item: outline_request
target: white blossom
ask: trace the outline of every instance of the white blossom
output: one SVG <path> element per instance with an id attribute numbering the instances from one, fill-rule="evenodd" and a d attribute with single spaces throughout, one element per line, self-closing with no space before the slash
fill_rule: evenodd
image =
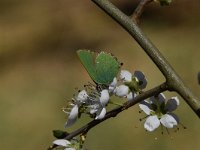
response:
<path id="1" fill-rule="evenodd" d="M 65 128 L 72 126 L 76 121 L 78 116 L 79 111 L 79 107 L 83 104 L 85 104 L 88 99 L 88 95 L 86 91 L 85 90 L 81 90 L 83 91 L 80 91 L 75 99 L 72 100 L 74 100 L 73 104 L 70 104 L 73 106 L 70 112 L 69 113 L 67 112 L 69 115 L 66 123 L 65 124 Z"/>
<path id="2" fill-rule="evenodd" d="M 133 88 L 135 90 L 139 88 L 139 89 L 143 89 L 145 88 L 147 84 L 147 80 L 144 75 L 141 71 L 135 71 L 134 74 L 133 74 L 126 70 L 122 70 L 120 74 L 120 76 L 121 80 L 131 88 Z M 134 86 L 136 86 L 135 83 L 136 81 L 137 83 L 137 87 Z M 134 87 L 132 87 L 133 85 Z"/>
<path id="3" fill-rule="evenodd" d="M 139 104 L 140 109 L 144 111 L 148 116 L 144 124 L 144 128 L 149 131 L 153 131 L 157 128 L 158 128 L 160 124 L 167 128 L 172 128 L 177 125 L 178 125 L 179 121 L 179 119 L 175 114 L 171 113 L 176 109 L 179 104 L 179 100 L 177 97 L 173 97 L 170 99 L 165 103 L 166 100 L 164 94 L 163 95 L 162 93 L 157 96 L 159 97 L 152 97 L 151 96 L 150 101 L 145 100 Z"/>

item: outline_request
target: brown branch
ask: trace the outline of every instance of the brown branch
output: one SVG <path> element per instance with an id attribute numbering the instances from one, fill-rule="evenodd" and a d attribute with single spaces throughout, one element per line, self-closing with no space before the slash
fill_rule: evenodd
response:
<path id="1" fill-rule="evenodd" d="M 168 90 L 167 84 L 165 83 L 162 84 L 154 88 L 142 93 L 134 98 L 134 100 L 125 102 L 123 105 L 123 106 L 118 107 L 106 113 L 105 117 L 101 120 L 94 120 L 90 122 L 82 127 L 72 132 L 68 135 L 64 138 L 68 140 L 69 140 L 78 135 L 83 134 L 81 133 L 86 133 L 91 129 L 97 125 L 101 123 L 110 118 L 115 117 L 121 112 L 133 106 L 141 101 L 158 94 L 167 90 Z M 51 150 L 58 146 L 57 145 L 53 145 L 49 147 L 48 150 Z"/>
<path id="2" fill-rule="evenodd" d="M 150 97 L 158 94 L 167 90 L 174 91 L 175 91 L 180 94 L 187 103 L 200 118 L 200 103 L 199 99 L 194 96 L 192 92 L 188 89 L 180 78 L 171 66 L 149 39 L 146 36 L 141 30 L 130 18 L 124 14 L 110 2 L 106 0 L 91 0 L 95 3 L 103 10 L 122 26 L 139 44 L 143 49 L 156 65 L 165 77 L 166 78 L 166 82 L 150 90 L 140 94 L 132 101 L 127 102 L 122 105 L 124 106 L 118 107 L 108 112 L 102 120 L 94 120 L 82 127 L 69 134 L 65 139 L 69 140 L 78 135 L 84 133 L 86 133 L 91 129 L 100 123 L 112 117 L 116 116 L 121 112 L 129 108 L 143 100 Z M 137 12 L 139 12 L 137 16 L 140 16 L 142 11 L 143 11 L 145 5 Z M 58 146 L 56 145 L 52 145 L 52 146 L 47 149 L 51 150 Z"/>
<path id="3" fill-rule="evenodd" d="M 143 13 L 146 6 L 154 0 L 141 0 L 139 4 L 131 16 L 131 17 L 133 20 L 134 21 L 138 24 L 139 24 L 140 20 L 139 20 L 142 14 Z"/>
<path id="4" fill-rule="evenodd" d="M 171 91 L 175 91 L 181 95 L 182 97 L 191 108 L 194 112 L 200 119 L 200 101 L 190 90 L 183 82 L 182 80 L 169 63 L 163 56 L 158 49 L 143 32 L 137 25 L 137 24 L 132 21 L 129 17 L 122 12 L 115 6 L 110 2 L 107 0 L 91 0 L 100 7 L 104 12 L 110 16 L 124 28 L 138 43 L 141 47 L 152 60 L 165 77 L 166 78 L 166 82 L 168 86 Z"/>

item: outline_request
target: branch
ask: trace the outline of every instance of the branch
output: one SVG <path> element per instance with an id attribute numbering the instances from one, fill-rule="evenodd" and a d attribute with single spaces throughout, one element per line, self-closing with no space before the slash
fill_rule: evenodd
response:
<path id="1" fill-rule="evenodd" d="M 159 51 L 135 23 L 127 16 L 116 7 L 110 2 L 107 0 L 91 0 L 96 4 L 109 15 L 125 29 L 138 43 L 146 53 L 152 60 L 156 65 L 162 73 L 165 76 L 167 85 L 171 91 L 175 91 L 181 95 L 182 97 L 192 109 L 196 114 L 199 118 L 200 116 L 200 101 L 186 86 L 181 79 L 174 70 L 164 57 L 162 55 Z"/>
<path id="2" fill-rule="evenodd" d="M 138 25 L 139 23 L 139 19 L 144 11 L 145 7 L 151 2 L 154 0 L 141 0 L 139 4 L 135 10 L 131 17 L 132 17 L 133 21 L 135 21 Z"/>
<path id="3" fill-rule="evenodd" d="M 159 51 L 140 29 L 129 17 L 124 14 L 110 2 L 106 0 L 91 0 L 95 3 L 103 10 L 122 26 L 139 44 L 143 49 L 156 65 L 165 77 L 166 78 L 166 82 L 158 86 L 135 97 L 133 101 L 129 101 L 124 103 L 123 106 L 118 107 L 108 112 L 102 120 L 94 120 L 90 122 L 84 126 L 76 130 L 65 137 L 65 139 L 69 140 L 76 136 L 80 134 L 84 134 L 97 125 L 112 117 L 116 117 L 119 113 L 133 106 L 141 101 L 158 94 L 167 90 L 171 91 L 175 91 L 180 94 L 187 103 L 200 118 L 200 103 L 199 99 L 195 97 L 191 91 L 186 87 L 180 78 L 164 57 L 162 55 Z M 152 1 L 150 0 L 142 0 L 142 1 L 137 8 L 133 15 L 134 16 L 135 15 L 137 19 L 142 13 L 144 9 L 144 6 L 148 3 Z M 48 148 L 48 150 L 51 150 L 57 147 L 57 145 L 53 145 Z M 143 4 L 141 3 L 144 2 Z"/>
<path id="4" fill-rule="evenodd" d="M 118 107 L 106 113 L 105 117 L 101 120 L 94 120 L 90 122 L 82 127 L 72 132 L 68 135 L 64 138 L 68 140 L 69 140 L 78 135 L 83 134 L 81 133 L 86 133 L 91 129 L 97 125 L 112 117 L 116 117 L 119 113 L 127 109 L 144 100 L 148 98 L 159 94 L 160 93 L 165 91 L 168 90 L 168 87 L 166 83 L 164 83 L 154 88 L 142 93 L 134 98 L 134 100 L 125 102 L 123 105 L 123 106 Z M 53 145 L 49 147 L 48 150 L 51 150 L 57 147 L 57 145 Z"/>

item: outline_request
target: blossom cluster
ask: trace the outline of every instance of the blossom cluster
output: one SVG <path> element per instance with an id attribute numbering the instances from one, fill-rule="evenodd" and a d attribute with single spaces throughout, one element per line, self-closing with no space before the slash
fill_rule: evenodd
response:
<path id="1" fill-rule="evenodd" d="M 85 86 L 87 88 L 85 89 L 80 91 L 77 96 L 72 99 L 72 103 L 70 105 L 73 107 L 69 110 L 71 111 L 65 111 L 68 109 L 64 109 L 64 110 L 68 115 L 69 113 L 68 119 L 65 125 L 66 128 L 72 126 L 76 121 L 79 115 L 80 116 L 82 112 L 83 113 L 90 114 L 90 116 L 94 116 L 94 119 L 99 120 L 103 119 L 105 117 L 106 113 L 106 106 L 108 105 L 111 96 L 116 96 L 122 98 L 127 98 L 128 101 L 133 100 L 135 96 L 141 92 L 146 86 L 147 85 L 147 81 L 143 73 L 139 71 L 135 71 L 133 74 L 130 72 L 126 70 L 121 70 L 119 78 L 115 77 L 112 82 L 108 86 L 94 85 L 90 84 Z"/>
<path id="2" fill-rule="evenodd" d="M 113 104 L 115 102 L 111 101 L 111 96 L 115 96 L 121 98 L 127 99 L 127 101 L 133 101 L 136 96 L 143 92 L 147 85 L 147 80 L 144 74 L 140 71 L 136 71 L 132 73 L 127 70 L 121 70 L 119 77 L 114 77 L 113 81 L 109 85 L 93 84 L 90 83 L 86 85 L 84 85 L 84 89 L 79 91 L 72 99 L 67 108 L 63 108 L 63 111 L 68 114 L 68 118 L 65 124 L 65 128 L 72 126 L 83 113 L 87 114 L 96 120 L 104 119 L 107 111 L 106 108 L 109 103 Z M 154 96 L 140 102 L 139 105 L 140 109 L 147 115 L 144 119 L 145 119 L 144 127 L 146 130 L 151 132 L 158 128 L 161 125 L 167 128 L 173 128 L 179 124 L 179 118 L 172 112 L 177 108 L 179 104 L 179 100 L 177 97 L 173 97 L 167 100 L 163 93 Z M 73 142 L 65 139 L 56 139 L 53 143 L 58 146 L 63 148 L 66 150 L 83 150 L 80 145 L 77 141 Z"/>

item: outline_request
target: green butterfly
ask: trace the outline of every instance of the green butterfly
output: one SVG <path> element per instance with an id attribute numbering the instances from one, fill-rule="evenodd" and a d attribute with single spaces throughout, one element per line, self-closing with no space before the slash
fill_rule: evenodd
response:
<path id="1" fill-rule="evenodd" d="M 109 53 L 103 52 L 98 53 L 92 52 L 89 50 L 78 50 L 77 53 L 81 61 L 81 62 L 87 71 L 89 75 L 96 84 L 100 85 L 104 85 L 108 86 L 113 80 L 115 76 L 116 77 L 119 71 L 121 65 L 117 59 Z"/>

